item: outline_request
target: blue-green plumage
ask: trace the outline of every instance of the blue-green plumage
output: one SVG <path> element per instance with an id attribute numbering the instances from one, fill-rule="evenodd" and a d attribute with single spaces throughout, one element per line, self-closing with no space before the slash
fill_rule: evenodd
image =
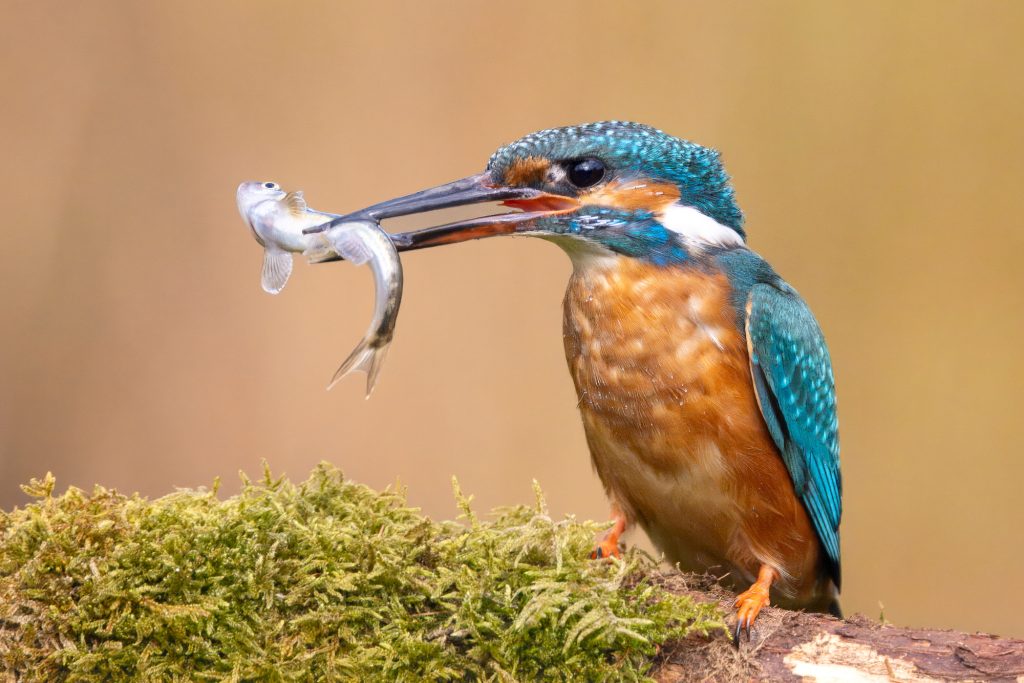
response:
<path id="1" fill-rule="evenodd" d="M 842 488 L 839 457 L 838 424 L 833 373 L 829 352 L 822 333 L 813 315 L 795 290 L 780 280 L 770 284 L 757 284 L 750 290 L 747 319 L 753 377 L 763 416 L 793 480 L 795 490 L 806 507 L 829 560 L 830 571 L 837 587 L 841 582 L 839 535 Z"/>
<path id="2" fill-rule="evenodd" d="M 562 235 L 585 240 L 598 244 L 612 252 L 627 256 L 649 260 L 659 265 L 685 262 L 689 253 L 678 237 L 660 223 L 651 210 L 623 210 L 605 207 L 582 207 L 570 220 L 550 219 L 537 222 L 542 231 L 549 234 Z"/>
<path id="3" fill-rule="evenodd" d="M 838 589 L 841 582 L 839 531 L 842 493 L 835 386 L 830 356 L 822 331 L 811 311 L 796 290 L 778 276 L 768 263 L 748 248 L 720 250 L 710 260 L 729 277 L 736 323 L 750 339 L 752 377 L 766 424 L 791 476 L 796 492 L 805 506 L 828 558 L 829 571 Z"/>

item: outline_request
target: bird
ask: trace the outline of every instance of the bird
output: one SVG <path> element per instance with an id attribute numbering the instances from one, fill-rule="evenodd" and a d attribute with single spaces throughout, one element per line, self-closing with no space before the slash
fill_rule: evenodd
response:
<path id="1" fill-rule="evenodd" d="M 635 525 L 642 527 L 666 559 L 686 571 L 712 573 L 737 594 L 734 640 L 749 634 L 760 611 L 768 604 L 839 615 L 842 488 L 835 385 L 830 354 L 819 324 L 801 295 L 747 244 L 743 216 L 718 151 L 635 122 L 609 121 L 541 130 L 498 148 L 482 173 L 374 205 L 335 220 L 370 218 L 376 220 L 483 202 L 497 202 L 513 210 L 391 235 L 400 252 L 501 235 L 527 235 L 553 242 L 567 253 L 573 266 L 563 303 L 563 341 L 592 462 L 610 502 L 612 526 L 596 543 L 592 558 L 620 556 L 620 536 Z"/>

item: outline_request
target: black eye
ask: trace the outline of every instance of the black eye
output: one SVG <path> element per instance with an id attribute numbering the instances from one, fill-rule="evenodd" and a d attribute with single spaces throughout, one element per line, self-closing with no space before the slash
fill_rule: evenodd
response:
<path id="1" fill-rule="evenodd" d="M 601 181 L 605 174 L 605 165 L 601 160 L 594 158 L 586 158 L 586 159 L 571 161 L 567 163 L 567 171 L 570 182 L 577 187 L 584 188 L 592 186 Z"/>
<path id="2" fill-rule="evenodd" d="M 276 183 L 272 182 L 266 182 L 263 184 L 266 189 L 270 189 L 272 190 L 277 189 L 278 185 Z"/>

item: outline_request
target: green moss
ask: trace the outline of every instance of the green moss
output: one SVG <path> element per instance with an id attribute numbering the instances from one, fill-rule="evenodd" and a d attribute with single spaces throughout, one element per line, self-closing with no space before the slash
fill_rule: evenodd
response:
<path id="1" fill-rule="evenodd" d="M 389 680 L 640 680 L 660 642 L 723 627 L 715 607 L 665 593 L 644 578 L 654 562 L 638 552 L 629 552 L 622 562 L 586 560 L 598 524 L 550 519 L 538 489 L 536 505 L 499 510 L 487 521 L 477 517 L 455 485 L 464 523 L 432 521 L 407 506 L 401 492 L 378 492 L 348 481 L 335 469 L 321 465 L 304 484 L 295 485 L 283 479 L 245 480 L 241 494 L 221 501 L 215 491 L 181 491 L 152 501 L 99 488 L 89 494 L 74 488 L 54 497 L 52 476 L 25 487 L 38 501 L 0 516 L 0 665 L 21 680 L 71 681 L 144 680 Z"/>

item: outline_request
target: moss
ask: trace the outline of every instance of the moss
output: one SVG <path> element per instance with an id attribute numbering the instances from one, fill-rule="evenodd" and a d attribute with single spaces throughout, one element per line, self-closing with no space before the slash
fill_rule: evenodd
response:
<path id="1" fill-rule="evenodd" d="M 434 522 L 408 506 L 401 491 L 378 492 L 345 480 L 339 472 L 323 464 L 301 485 L 267 475 L 257 484 L 244 479 L 242 493 L 222 501 L 213 491 L 181 491 L 152 501 L 96 487 L 91 494 L 74 488 L 57 497 L 51 475 L 24 488 L 38 501 L 0 516 L 0 662 L 10 678 L 47 681 L 172 680 L 284 681 L 289 680 L 641 680 L 659 643 L 723 628 L 717 608 L 666 593 L 644 577 L 654 563 L 640 552 L 628 552 L 623 561 L 586 561 L 598 524 L 550 519 L 538 489 L 536 504 L 500 510 L 481 520 L 455 485 L 462 522 Z"/>

